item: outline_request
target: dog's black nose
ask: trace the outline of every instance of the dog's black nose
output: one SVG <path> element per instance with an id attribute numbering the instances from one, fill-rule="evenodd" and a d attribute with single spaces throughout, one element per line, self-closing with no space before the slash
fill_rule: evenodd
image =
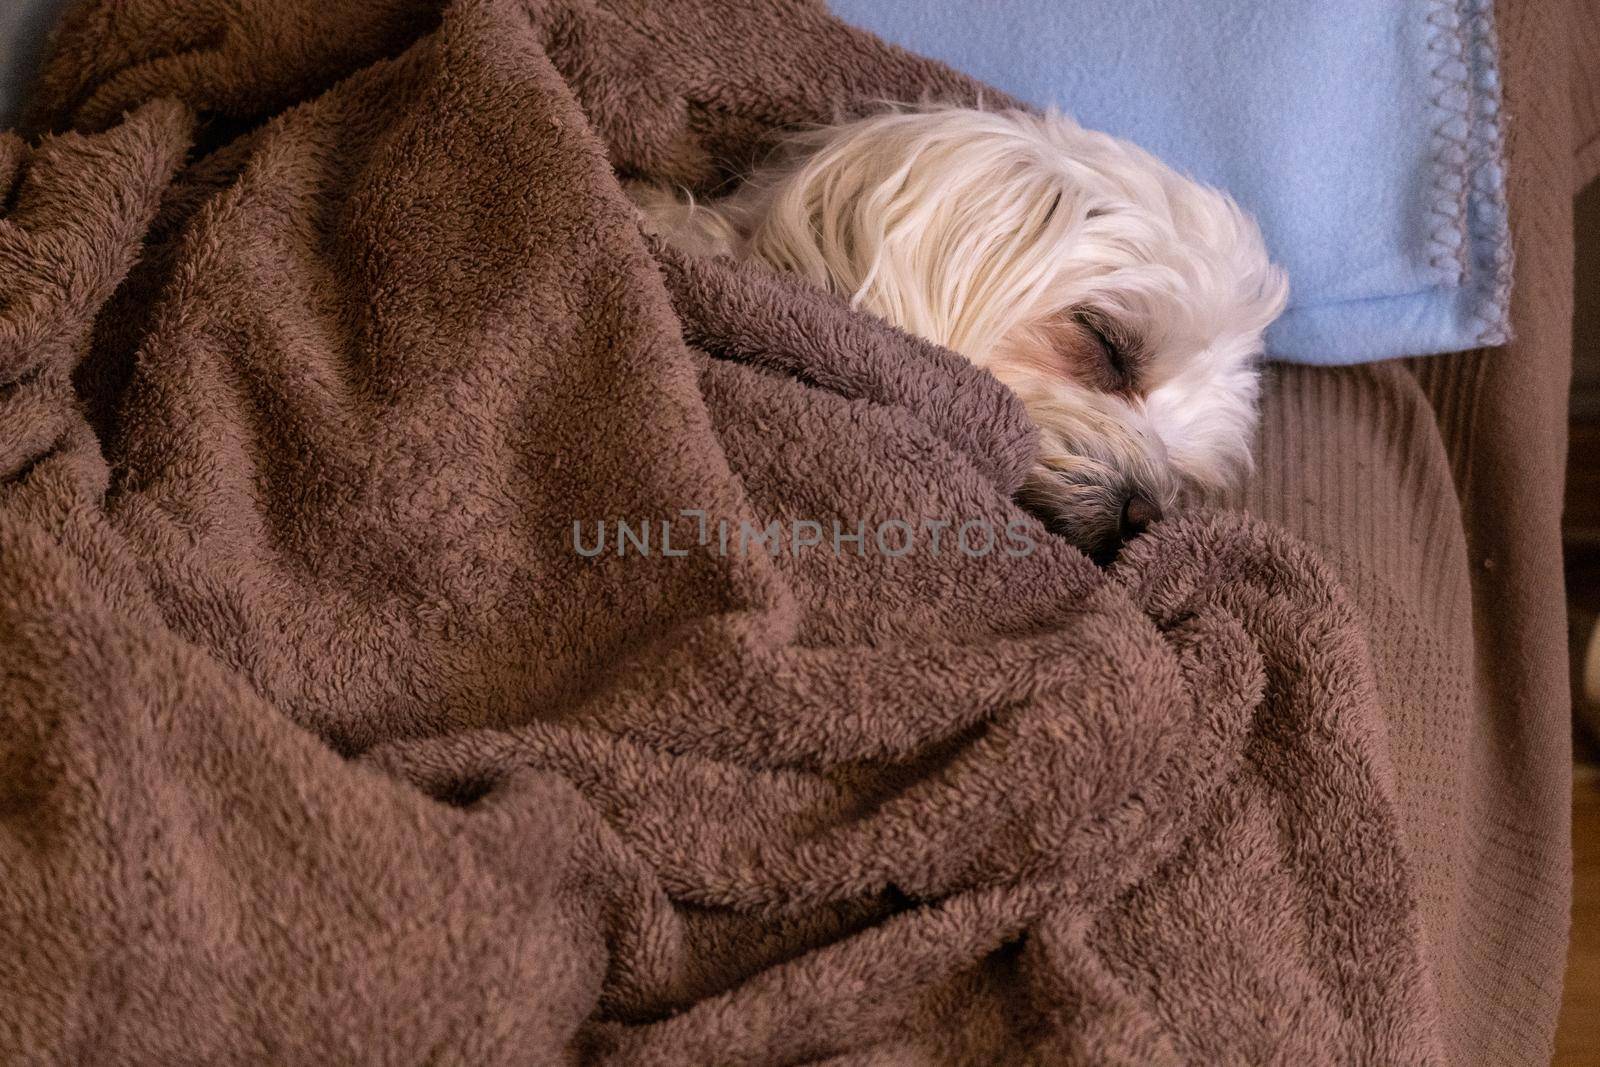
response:
<path id="1" fill-rule="evenodd" d="M 1156 502 L 1136 492 L 1129 495 L 1124 503 L 1120 519 L 1119 536 L 1125 541 L 1145 532 L 1149 526 L 1161 519 L 1163 514 L 1162 510 Z"/>

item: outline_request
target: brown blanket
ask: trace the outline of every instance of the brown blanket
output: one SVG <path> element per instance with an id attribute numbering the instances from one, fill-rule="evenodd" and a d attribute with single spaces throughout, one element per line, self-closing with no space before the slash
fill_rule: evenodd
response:
<path id="1" fill-rule="evenodd" d="M 906 97 L 975 98 L 977 86 L 838 25 L 813 5 L 457 0 L 439 11 L 421 0 L 101 0 L 70 18 L 41 96 L 40 125 L 100 132 L 0 143 L 0 1052 L 5 1063 L 1209 1064 L 1442 1062 L 1438 964 L 1420 913 L 1412 835 L 1360 612 L 1304 547 L 1252 520 L 1202 513 L 1162 525 L 1103 573 L 1012 505 L 1032 442 L 1017 401 L 984 373 L 786 279 L 647 247 L 612 170 L 710 187 L 758 153 L 771 130 Z M 1458 660 L 1434 655 L 1418 685 L 1449 686 Z"/>

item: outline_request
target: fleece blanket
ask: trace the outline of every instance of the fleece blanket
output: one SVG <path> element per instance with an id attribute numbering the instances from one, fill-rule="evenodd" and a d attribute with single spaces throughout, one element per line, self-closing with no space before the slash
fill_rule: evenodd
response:
<path id="1" fill-rule="evenodd" d="M 1273 256 L 1289 270 L 1292 305 L 1267 336 L 1273 357 L 1294 362 L 1339 363 L 1454 351 L 1503 343 L 1509 330 L 1510 244 L 1501 139 L 1499 61 L 1490 0 L 1274 0 L 1203 0 L 1176 5 L 1157 0 L 1009 0 L 972 4 L 929 4 L 914 0 L 830 0 L 837 14 L 907 48 L 935 57 L 1038 106 L 1058 105 L 1088 124 L 1132 139 L 1178 167 L 1227 190 L 1259 218 Z"/>
<path id="2" fill-rule="evenodd" d="M 894 98 L 976 99 L 980 86 L 847 27 L 811 3 L 265 0 L 90 0 L 71 14 L 43 84 L 39 125 L 73 132 L 0 140 L 0 1053 L 7 1063 L 933 1064 L 1438 1063 L 1439 1018 L 1368 646 L 1356 613 L 1311 553 L 1266 525 L 1204 513 L 1161 525 L 1103 572 L 1012 504 L 1033 440 L 1016 398 L 966 363 L 780 276 L 648 246 L 617 183 L 618 172 L 710 186 L 779 129 Z"/>

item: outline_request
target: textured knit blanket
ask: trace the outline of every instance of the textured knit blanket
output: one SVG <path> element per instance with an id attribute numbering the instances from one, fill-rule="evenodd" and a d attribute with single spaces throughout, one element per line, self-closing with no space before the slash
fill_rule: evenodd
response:
<path id="1" fill-rule="evenodd" d="M 1016 398 L 970 365 L 788 279 L 721 261 L 678 260 L 641 237 L 615 171 L 706 186 L 758 153 L 773 129 L 899 98 L 974 99 L 976 85 L 843 26 L 815 4 L 415 2 L 407 0 L 105 0 L 76 8 L 45 78 L 40 124 L 82 132 L 0 142 L 0 1053 L 4 1063 L 785 1064 L 1422 1064 L 1436 1061 L 1435 1001 L 1364 633 L 1311 554 L 1267 527 L 1205 514 L 1162 524 L 1103 572 L 1014 506 L 1033 440 Z"/>

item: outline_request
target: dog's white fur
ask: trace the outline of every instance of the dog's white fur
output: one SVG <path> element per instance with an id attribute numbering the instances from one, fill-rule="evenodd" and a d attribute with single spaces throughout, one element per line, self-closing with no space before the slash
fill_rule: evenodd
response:
<path id="1" fill-rule="evenodd" d="M 1247 468 L 1256 416 L 1262 332 L 1285 306 L 1287 280 L 1269 260 L 1257 226 L 1227 196 L 1180 175 L 1131 143 L 1082 127 L 1060 114 L 926 107 L 894 110 L 793 136 L 777 156 L 728 197 L 702 204 L 649 187 L 629 188 L 647 218 L 670 242 L 694 253 L 736 255 L 799 275 L 902 328 L 957 351 L 1015 390 L 1041 432 L 1038 462 L 1024 493 L 1058 531 L 1093 552 L 1114 551 L 1123 538 L 1173 506 L 1183 484 L 1222 485 Z"/>

